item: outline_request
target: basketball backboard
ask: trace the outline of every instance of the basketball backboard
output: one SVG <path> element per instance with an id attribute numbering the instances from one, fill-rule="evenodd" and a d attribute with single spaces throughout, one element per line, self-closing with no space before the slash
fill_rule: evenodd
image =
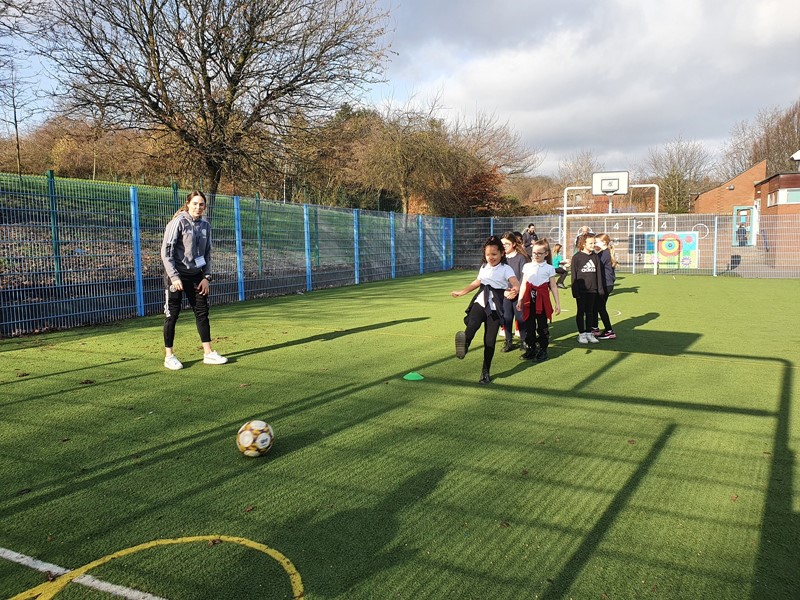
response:
<path id="1" fill-rule="evenodd" d="M 594 196 L 607 195 L 624 195 L 628 194 L 629 174 L 626 170 L 618 172 L 592 173 L 592 193 Z"/>

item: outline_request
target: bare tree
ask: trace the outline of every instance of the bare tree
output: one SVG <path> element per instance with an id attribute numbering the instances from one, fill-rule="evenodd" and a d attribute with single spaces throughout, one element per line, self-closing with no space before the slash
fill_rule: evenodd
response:
<path id="1" fill-rule="evenodd" d="M 23 76 L 15 59 L 10 58 L 6 66 L 4 80 L 0 86 L 0 98 L 2 102 L 2 112 L 0 112 L 0 120 L 8 126 L 14 141 L 16 172 L 21 177 L 23 173 L 21 147 L 21 129 L 25 121 L 42 111 L 36 106 L 37 96 L 33 86 L 32 78 Z"/>
<path id="2" fill-rule="evenodd" d="M 646 166 L 652 179 L 660 186 L 660 207 L 664 212 L 677 213 L 685 213 L 691 209 L 692 192 L 707 186 L 714 165 L 710 154 L 701 142 L 684 140 L 680 137 L 660 148 L 650 148 Z"/>
<path id="3" fill-rule="evenodd" d="M 794 170 L 790 156 L 800 148 L 800 99 L 785 109 L 776 108 L 762 109 L 757 115 L 753 123 L 745 121 L 736 124 L 731 132 L 731 136 L 724 147 L 718 169 L 718 177 L 723 180 L 731 179 L 763 160 L 767 160 L 767 175 Z"/>
<path id="4" fill-rule="evenodd" d="M 282 147 L 282 138 L 290 133 L 298 114 L 310 119 L 335 107 L 381 77 L 386 50 L 382 39 L 387 15 L 375 8 L 375 0 L 109 0 L 72 0 L 49 4 L 42 21 L 52 24 L 36 46 L 59 66 L 57 75 L 77 107 L 103 107 L 105 123 L 119 127 L 169 130 L 181 141 L 189 158 L 203 166 L 210 194 L 215 194 L 223 174 L 233 166 L 270 162 L 270 153 Z"/>
<path id="5" fill-rule="evenodd" d="M 558 180 L 562 188 L 572 186 L 591 185 L 593 173 L 603 171 L 605 167 L 597 158 L 591 150 L 586 149 L 582 149 L 566 157 L 559 162 L 558 169 Z"/>
<path id="6" fill-rule="evenodd" d="M 481 112 L 471 121 L 461 118 L 457 119 L 453 127 L 451 136 L 454 143 L 492 168 L 505 175 L 521 175 L 530 173 L 541 165 L 545 157 L 544 153 L 539 149 L 529 148 L 524 145 L 518 132 L 512 130 L 507 122 L 501 123 L 495 114 Z"/>

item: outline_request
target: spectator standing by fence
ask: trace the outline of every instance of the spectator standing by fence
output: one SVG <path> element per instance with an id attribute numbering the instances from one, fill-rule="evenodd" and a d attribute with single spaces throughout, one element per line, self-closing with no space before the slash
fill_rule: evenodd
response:
<path id="1" fill-rule="evenodd" d="M 165 295 L 165 320 L 163 332 L 165 349 L 164 366 L 172 371 L 182 369 L 183 365 L 174 354 L 173 347 L 176 325 L 181 309 L 184 293 L 195 315 L 196 325 L 204 349 L 204 364 L 225 364 L 227 359 L 212 350 L 209 317 L 209 290 L 211 278 L 211 225 L 203 218 L 206 208 L 206 197 L 201 191 L 194 191 L 189 194 L 183 207 L 177 211 L 166 227 L 161 249 L 161 256 L 165 271 L 164 279 Z"/>
<path id="2" fill-rule="evenodd" d="M 526 229 L 522 234 L 523 240 L 523 247 L 526 253 L 530 257 L 531 255 L 531 248 L 534 242 L 539 240 L 537 233 L 536 235 L 535 227 L 533 223 L 529 223 Z"/>

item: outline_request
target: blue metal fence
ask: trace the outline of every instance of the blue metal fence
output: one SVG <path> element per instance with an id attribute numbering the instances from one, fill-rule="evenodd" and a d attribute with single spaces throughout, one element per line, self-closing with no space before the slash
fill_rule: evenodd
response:
<path id="1" fill-rule="evenodd" d="M 252 198 L 218 195 L 208 215 L 213 237 L 214 302 L 227 303 L 461 268 L 477 269 L 481 262 L 481 245 L 488 235 L 522 230 L 533 221 L 540 236 L 551 240 L 572 239 L 580 224 L 610 235 L 620 261 L 619 271 L 757 277 L 800 277 L 800 255 L 793 249 L 800 234 L 800 215 L 763 216 L 752 246 L 738 246 L 732 215 L 661 215 L 657 222 L 649 215 L 560 215 L 455 219 L 273 202 Z M 163 267 L 159 253 L 165 226 L 188 193 L 177 188 L 161 188 L 81 181 L 0 173 L 0 338 L 156 314 L 163 311 Z M 683 238 L 695 248 L 684 256 L 669 257 L 670 243 Z"/>
<path id="2" fill-rule="evenodd" d="M 163 271 L 160 250 L 164 228 L 187 193 L 173 188 L 152 188 L 58 179 L 49 174 L 44 177 L 21 177 L 0 173 L 0 338 L 156 314 L 163 312 Z M 214 290 L 214 302 L 225 303 L 355 284 L 452 268 L 453 228 L 451 219 L 261 201 L 261 197 L 248 198 L 217 195 L 207 219 L 212 223 Z"/>

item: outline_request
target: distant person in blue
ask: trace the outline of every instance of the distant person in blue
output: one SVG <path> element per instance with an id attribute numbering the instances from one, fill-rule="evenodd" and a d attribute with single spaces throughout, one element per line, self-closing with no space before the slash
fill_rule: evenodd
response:
<path id="1" fill-rule="evenodd" d="M 173 347 L 176 325 L 181 309 L 184 293 L 193 311 L 204 352 L 203 363 L 217 365 L 227 363 L 227 358 L 212 350 L 209 319 L 209 303 L 208 299 L 211 279 L 211 226 L 203 217 L 207 206 L 205 194 L 195 190 L 189 194 L 183 207 L 177 211 L 166 227 L 161 249 L 161 256 L 165 271 L 164 277 L 165 299 L 165 321 L 163 331 L 165 350 L 164 367 L 171 370 L 183 369 L 183 365 L 174 354 Z"/>

